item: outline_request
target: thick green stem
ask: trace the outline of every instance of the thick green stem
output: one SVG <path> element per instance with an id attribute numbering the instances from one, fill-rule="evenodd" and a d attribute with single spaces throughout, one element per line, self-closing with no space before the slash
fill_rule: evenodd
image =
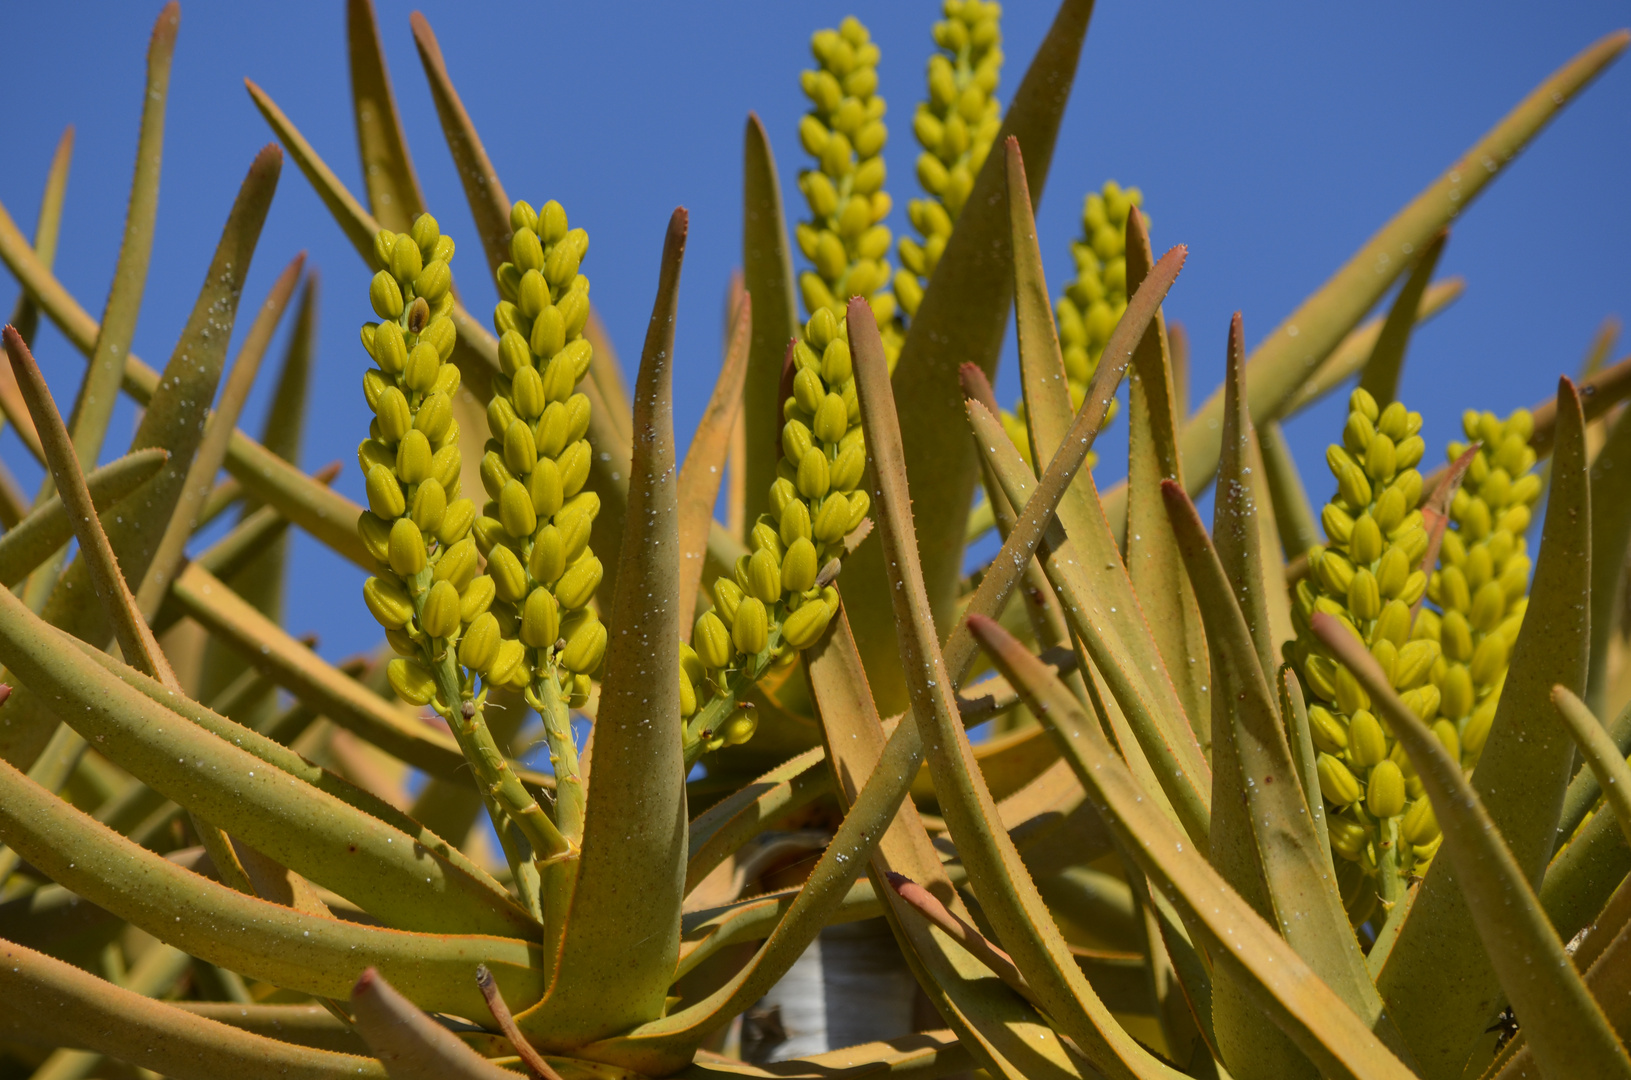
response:
<path id="1" fill-rule="evenodd" d="M 552 969 L 565 932 L 566 918 L 576 882 L 584 824 L 587 791 L 581 775 L 577 750 L 571 729 L 570 712 L 559 681 L 559 672 L 553 670 L 538 678 L 527 694 L 528 702 L 542 718 L 556 783 L 555 824 L 570 846 L 569 856 L 549 862 L 540 871 L 542 918 L 545 927 L 543 954 Z M 552 982 L 555 973 L 551 970 L 547 976 Z"/>
<path id="2" fill-rule="evenodd" d="M 1378 867 L 1379 871 L 1377 888 L 1379 897 L 1386 910 L 1390 911 L 1405 897 L 1406 885 L 1401 870 L 1401 851 L 1400 818 L 1396 816 L 1378 822 Z"/>

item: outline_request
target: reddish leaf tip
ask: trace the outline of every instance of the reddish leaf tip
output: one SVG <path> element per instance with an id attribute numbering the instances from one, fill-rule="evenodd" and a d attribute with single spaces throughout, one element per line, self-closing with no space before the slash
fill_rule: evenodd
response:
<path id="1" fill-rule="evenodd" d="M 372 988 L 375 983 L 381 981 L 379 973 L 375 967 L 369 966 L 361 973 L 353 985 L 352 993 L 353 997 L 360 993 Z"/>

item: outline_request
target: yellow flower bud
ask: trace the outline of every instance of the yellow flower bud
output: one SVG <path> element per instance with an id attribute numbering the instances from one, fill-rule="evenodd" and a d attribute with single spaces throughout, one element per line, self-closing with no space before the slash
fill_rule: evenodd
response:
<path id="1" fill-rule="evenodd" d="M 586 611 L 581 618 L 565 621 L 563 631 L 567 643 L 560 656 L 561 663 L 567 670 L 580 674 L 592 673 L 599 665 L 604 655 L 607 639 L 607 629 L 591 614 Z"/>
<path id="2" fill-rule="evenodd" d="M 801 604 L 783 623 L 783 638 L 793 649 L 802 650 L 814 644 L 827 629 L 833 614 L 827 604 L 818 599 Z"/>
<path id="3" fill-rule="evenodd" d="M 1333 698 L 1342 712 L 1352 715 L 1363 709 L 1370 709 L 1370 700 L 1368 694 L 1345 666 L 1336 665 L 1333 679 L 1334 693 Z"/>
<path id="4" fill-rule="evenodd" d="M 739 652 L 752 656 L 762 653 L 768 644 L 768 615 L 764 603 L 753 595 L 742 600 L 736 611 L 731 631 L 732 640 Z"/>
<path id="5" fill-rule="evenodd" d="M 512 479 L 504 484 L 499 496 L 499 518 L 509 536 L 519 539 L 531 535 L 537 527 L 537 516 L 529 493 L 524 485 L 519 481 Z"/>
<path id="6" fill-rule="evenodd" d="M 526 572 L 515 552 L 504 545 L 497 545 L 489 552 L 487 570 L 493 579 L 497 596 L 506 602 L 517 603 L 525 597 L 527 590 Z"/>
<path id="7" fill-rule="evenodd" d="M 479 471 L 483 486 L 489 497 L 496 501 L 499 497 L 504 487 L 512 478 L 501 456 L 496 452 L 490 450 L 483 455 Z"/>
<path id="8" fill-rule="evenodd" d="M 435 563 L 433 569 L 433 582 L 449 581 L 457 591 L 462 591 L 474 575 L 477 568 L 477 550 L 473 540 L 465 538 L 445 549 Z"/>
<path id="9" fill-rule="evenodd" d="M 375 313 L 383 320 L 396 320 L 403 314 L 404 302 L 400 286 L 390 272 L 383 270 L 374 276 L 370 286 L 370 302 Z"/>
<path id="10" fill-rule="evenodd" d="M 790 420 L 783 426 L 782 437 L 783 454 L 789 461 L 797 463 L 802 461 L 808 452 L 814 445 L 810 429 L 799 420 Z"/>
<path id="11" fill-rule="evenodd" d="M 484 674 L 496 658 L 501 640 L 500 628 L 496 617 L 490 612 L 484 612 L 474 619 L 464 633 L 459 644 L 459 660 L 465 667 Z"/>
<path id="12" fill-rule="evenodd" d="M 468 499 L 458 499 L 449 503 L 436 530 L 437 539 L 444 545 L 455 544 L 464 539 L 470 532 L 476 515 L 473 502 Z"/>
<path id="13" fill-rule="evenodd" d="M 388 547 L 388 561 L 393 571 L 399 576 L 405 578 L 413 577 L 425 568 L 427 556 L 426 547 L 419 527 L 410 519 L 405 517 L 397 519 L 392 526 Z"/>
<path id="14" fill-rule="evenodd" d="M 400 698 L 411 705 L 422 706 L 431 702 L 435 696 L 435 681 L 430 671 L 421 662 L 411 659 L 397 658 L 390 661 L 387 667 L 388 681 Z"/>
<path id="15" fill-rule="evenodd" d="M 1350 719 L 1348 727 L 1350 759 L 1360 767 L 1368 768 L 1387 758 L 1388 748 L 1385 735 L 1379 722 L 1369 710 L 1360 710 Z"/>
<path id="16" fill-rule="evenodd" d="M 1424 845 L 1430 843 L 1440 835 L 1440 830 L 1430 802 L 1427 798 L 1420 798 L 1415 801 L 1404 815 L 1401 825 L 1401 836 L 1407 842 L 1413 845 Z"/>
<path id="17" fill-rule="evenodd" d="M 1415 689 L 1424 683 L 1441 654 L 1439 643 L 1429 640 L 1415 640 L 1407 643 L 1399 648 L 1398 658 L 1392 674 L 1392 682 L 1395 688 L 1401 691 Z"/>
<path id="18" fill-rule="evenodd" d="M 520 640 L 530 647 L 541 649 L 553 648 L 559 636 L 560 618 L 559 604 L 554 595 L 546 588 L 540 587 L 532 590 L 523 606 L 521 626 L 519 633 Z"/>
<path id="19" fill-rule="evenodd" d="M 1333 754 L 1339 754 L 1349 746 L 1349 734 L 1347 725 L 1323 706 L 1315 704 L 1308 707 L 1310 734 L 1317 748 L 1322 751 Z"/>
<path id="20" fill-rule="evenodd" d="M 797 460 L 797 486 L 799 493 L 807 499 L 820 499 L 827 495 L 831 485 L 831 478 L 827 457 L 821 449 L 812 446 L 806 450 L 801 458 L 789 460 Z"/>
<path id="21" fill-rule="evenodd" d="M 1368 565 L 1374 563 L 1381 557 L 1384 547 L 1384 538 L 1376 521 L 1367 513 L 1357 518 L 1349 542 L 1349 551 L 1352 561 L 1356 567 Z"/>
<path id="22" fill-rule="evenodd" d="M 364 585 L 364 599 L 371 613 L 381 625 L 389 629 L 395 629 L 406 625 L 413 618 L 413 606 L 404 586 L 392 579 L 378 576 L 368 578 Z"/>
<path id="23" fill-rule="evenodd" d="M 427 594 L 420 616 L 420 624 L 425 633 L 433 638 L 446 638 L 457 632 L 460 622 L 460 598 L 457 588 L 449 581 L 443 580 L 435 583 Z"/>
<path id="24" fill-rule="evenodd" d="M 451 290 L 452 278 L 447 262 L 440 260 L 434 260 L 424 266 L 414 279 L 415 292 L 433 304 L 442 299 Z"/>
<path id="25" fill-rule="evenodd" d="M 1358 862 L 1369 840 L 1369 834 L 1363 826 L 1346 817 L 1330 816 L 1327 820 L 1327 827 L 1332 849 L 1334 853 L 1351 862 Z"/>
<path id="26" fill-rule="evenodd" d="M 528 568 L 534 580 L 547 584 L 555 582 L 564 572 L 566 565 L 565 547 L 561 532 L 555 524 L 547 524 L 540 529 L 534 538 L 534 544 L 529 560 Z"/>
<path id="27" fill-rule="evenodd" d="M 865 518 L 870 508 L 870 495 L 864 490 L 858 490 L 847 494 L 849 514 L 845 532 L 846 536 L 857 528 Z"/>
<path id="28" fill-rule="evenodd" d="M 390 469 L 377 465 L 370 470 L 366 480 L 365 487 L 370 509 L 378 517 L 387 520 L 393 520 L 401 515 L 406 508 L 405 500 L 398 481 Z"/>
<path id="29" fill-rule="evenodd" d="M 1320 753 L 1317 759 L 1317 773 L 1322 793 L 1328 801 L 1337 806 L 1348 806 L 1360 798 L 1360 786 L 1358 780 L 1341 760 L 1329 753 Z"/>
<path id="30" fill-rule="evenodd" d="M 390 386 L 380 393 L 376 403 L 376 413 L 379 430 L 379 436 L 385 443 L 397 443 L 411 428 L 413 418 L 405 396 L 396 386 Z"/>
<path id="31" fill-rule="evenodd" d="M 848 497 L 841 493 L 832 492 L 824 499 L 813 520 L 812 527 L 814 538 L 823 543 L 830 543 L 841 539 L 849 530 L 850 508 Z"/>
<path id="32" fill-rule="evenodd" d="M 492 578 L 485 574 L 472 579 L 467 587 L 461 591 L 460 606 L 460 616 L 462 621 L 468 624 L 472 623 L 490 608 L 496 596 L 495 586 Z"/>
<path id="33" fill-rule="evenodd" d="M 830 468 L 830 484 L 832 488 L 846 493 L 855 490 L 863 476 L 866 464 L 865 446 L 853 444 L 840 452 L 837 459 Z"/>
<path id="34" fill-rule="evenodd" d="M 398 445 L 395 463 L 395 475 L 401 484 L 417 484 L 431 475 L 432 452 L 429 441 L 421 431 L 409 430 Z"/>
<path id="35" fill-rule="evenodd" d="M 569 497 L 581 491 L 588 478 L 592 455 L 588 440 L 580 438 L 566 447 L 557 459 L 563 493 Z"/>
<path id="36" fill-rule="evenodd" d="M 746 595 L 745 591 L 731 579 L 721 577 L 715 581 L 713 588 L 718 616 L 728 625 L 733 624 L 739 606 Z"/>
<path id="37" fill-rule="evenodd" d="M 1468 667 L 1468 671 L 1474 685 L 1485 686 L 1493 684 L 1506 668 L 1509 654 L 1509 647 L 1505 638 L 1499 634 L 1491 633 L 1478 643 Z"/>
<path id="38" fill-rule="evenodd" d="M 489 668 L 488 679 L 493 684 L 513 687 L 524 686 L 527 680 L 527 673 L 525 665 L 525 649 L 521 642 L 513 639 L 501 640 L 498 651 Z"/>
<path id="39" fill-rule="evenodd" d="M 813 428 L 815 436 L 825 443 L 835 444 L 841 440 L 848 427 L 847 411 L 842 398 L 837 394 L 829 392 L 820 402 L 815 417 Z"/>
<path id="40" fill-rule="evenodd" d="M 780 598 L 782 577 L 781 568 L 774 552 L 770 550 L 761 548 L 751 556 L 748 568 L 748 593 L 767 604 L 773 604 Z"/>
<path id="41" fill-rule="evenodd" d="M 1376 577 L 1369 569 L 1361 567 L 1355 573 L 1350 583 L 1347 598 L 1348 607 L 1356 619 L 1368 621 L 1377 617 L 1381 613 L 1382 600 Z"/>
<path id="42" fill-rule="evenodd" d="M 1311 561 L 1320 582 L 1328 592 L 1345 597 L 1353 580 L 1354 565 L 1339 553 L 1330 549 L 1312 549 L 1319 552 L 1318 558 Z"/>
<path id="43" fill-rule="evenodd" d="M 595 492 L 586 491 L 570 497 L 555 516 L 555 525 L 560 529 L 568 562 L 573 561 L 587 544 L 591 526 L 600 509 L 600 498 Z"/>
<path id="44" fill-rule="evenodd" d="M 701 661 L 707 668 L 718 669 L 728 666 L 732 655 L 730 635 L 723 621 L 714 612 L 709 611 L 698 617 L 693 630 L 692 645 Z"/>
<path id="45" fill-rule="evenodd" d="M 523 227 L 515 231 L 510 242 L 511 261 L 524 275 L 526 271 L 542 270 L 544 262 L 544 250 L 538 236 L 532 229 Z"/>
<path id="46" fill-rule="evenodd" d="M 813 587 L 819 568 L 815 549 L 809 538 L 799 537 L 788 548 L 781 565 L 781 591 L 794 594 L 801 593 Z"/>
<path id="47" fill-rule="evenodd" d="M 1367 786 L 1366 807 L 1373 816 L 1384 819 L 1396 816 L 1402 813 L 1406 799 L 1404 776 L 1399 767 L 1391 760 L 1383 760 L 1372 769 Z"/>
<path id="48" fill-rule="evenodd" d="M 358 533 L 365 546 L 376 560 L 382 563 L 387 562 L 389 555 L 389 539 L 392 525 L 369 511 L 364 511 L 358 518 Z"/>
<path id="49" fill-rule="evenodd" d="M 580 608 L 588 603 L 603 578 L 603 567 L 599 558 L 592 555 L 575 563 L 565 571 L 555 586 L 555 592 L 562 606 L 570 610 Z"/>

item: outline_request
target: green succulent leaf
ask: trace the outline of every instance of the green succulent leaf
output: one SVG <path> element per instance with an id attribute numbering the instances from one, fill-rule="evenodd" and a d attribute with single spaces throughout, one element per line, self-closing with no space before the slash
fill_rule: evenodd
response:
<path id="1" fill-rule="evenodd" d="M 392 986 L 378 971 L 370 968 L 361 973 L 350 993 L 350 1002 L 355 1026 L 393 1080 L 507 1080 L 515 1075 L 490 1061 L 462 1042 L 459 1037 L 428 1016 Z"/>
<path id="2" fill-rule="evenodd" d="M 705 549 L 733 432 L 743 403 L 744 381 L 750 369 L 753 314 L 751 293 L 744 293 L 737 307 L 729 335 L 729 342 L 718 380 L 680 468 L 678 487 L 679 523 L 679 546 L 684 562 L 681 568 L 677 610 L 682 621 L 691 618 L 697 607 L 696 599 L 702 583 Z"/>
<path id="3" fill-rule="evenodd" d="M 9 588 L 21 581 L 36 567 L 67 542 L 73 534 L 73 528 L 60 496 L 53 495 L 0 535 L 0 583 Z M 150 448 L 125 455 L 85 476 L 91 502 L 99 513 L 118 503 L 162 468 L 170 454 L 161 448 Z"/>
<path id="4" fill-rule="evenodd" d="M 351 95 L 362 169 L 370 207 L 380 227 L 398 233 L 408 231 L 413 222 L 425 209 L 423 195 L 409 154 L 385 60 L 373 0 L 347 0 L 347 40 L 351 81 Z"/>
<path id="5" fill-rule="evenodd" d="M 1384 226 L 1317 291 L 1300 305 L 1247 359 L 1253 419 L 1273 418 L 1410 264 L 1412 252 L 1428 243 L 1481 192 L 1550 120 L 1626 48 L 1631 32 L 1619 31 L 1601 39 L 1555 72 Z M 1188 419 L 1181 438 L 1188 490 L 1194 496 L 1210 482 L 1219 458 L 1219 425 L 1223 403 L 1221 391 L 1214 394 Z M 1113 522 L 1125 520 L 1125 487 L 1106 495 L 1107 512 Z"/>
<path id="6" fill-rule="evenodd" d="M 848 323 L 859 400 L 874 466 L 877 512 L 895 612 L 901 665 L 908 677 L 913 721 L 920 734 L 943 811 L 986 918 L 1059 1029 L 1078 1043 L 1095 1067 L 1114 1076 L 1141 1078 L 1177 1075 L 1134 1041 L 1113 1017 L 1078 968 L 1006 831 L 999 826 L 996 805 L 979 777 L 970 744 L 959 719 L 951 677 L 937 641 L 920 564 L 907 485 L 907 464 L 882 342 L 862 300 L 852 301 Z M 917 318 L 927 310 L 932 287 Z"/>
<path id="7" fill-rule="evenodd" d="M 823 766 L 824 750 L 816 747 L 793 758 L 738 789 L 692 820 L 689 830 L 688 853 L 685 889 L 687 896 L 718 866 L 750 839 L 776 824 L 778 820 L 809 804 L 831 790 L 831 775 Z"/>
<path id="8" fill-rule="evenodd" d="M 1592 522 L 1591 550 L 1592 556 L 1590 669 L 1585 700 L 1595 711 L 1602 712 L 1607 689 L 1609 643 L 1618 623 L 1616 602 L 1623 573 L 1625 552 L 1631 547 L 1631 419 L 1624 411 L 1612 423 L 1591 465 L 1590 480 L 1595 513 Z"/>
<path id="9" fill-rule="evenodd" d="M 1151 805 L 1101 729 L 1036 659 L 990 620 L 978 619 L 974 630 L 1002 672 L 1023 691 L 1037 714 L 1056 731 L 1062 751 L 1103 816 L 1123 834 L 1125 848 L 1212 959 L 1213 966 L 1233 971 L 1257 1002 L 1327 1076 L 1407 1079 L 1413 1076 L 1281 938 L 1224 881 L 1180 831 Z"/>
<path id="10" fill-rule="evenodd" d="M 10 1004 L 0 1023 L 0 1037 L 83 1048 L 159 1070 L 178 1080 L 211 1080 L 226 1075 L 256 1080 L 295 1075 L 313 1080 L 351 1080 L 358 1077 L 385 1077 L 385 1068 L 367 1058 L 296 1045 L 291 1042 L 241 1030 L 106 981 L 67 963 L 11 942 L 0 942 L 0 993 Z"/>
<path id="11" fill-rule="evenodd" d="M 489 936 L 410 933 L 304 914 L 221 886 L 126 840 L 32 783 L 7 764 L 0 763 L 0 837 L 56 882 L 183 951 L 254 978 L 316 995 L 344 998 L 359 968 L 375 964 L 422 1007 L 479 1016 L 486 1008 L 472 976 L 473 963 L 487 963 L 513 1000 L 535 999 L 542 991 L 536 946 L 520 940 Z"/>
<path id="12" fill-rule="evenodd" d="M 1138 342 L 1132 360 L 1133 377 L 1129 382 L 1129 540 L 1123 545 L 1128 575 L 1188 721 L 1203 752 L 1210 746 L 1210 676 L 1206 638 L 1196 600 L 1159 494 L 1162 479 L 1183 480 L 1177 435 L 1178 414 L 1164 318 L 1160 312 Z M 1143 214 L 1135 207 L 1129 209 L 1126 231 L 1126 285 L 1129 296 L 1136 294 L 1155 262 Z"/>
<path id="13" fill-rule="evenodd" d="M 1379 406 L 1385 407 L 1397 398 L 1397 391 L 1411 334 L 1418 322 L 1425 295 L 1448 237 L 1448 230 L 1443 230 L 1429 241 L 1414 263 L 1409 276 L 1394 299 L 1371 354 L 1361 373 L 1359 386 L 1371 394 Z"/>
<path id="14" fill-rule="evenodd" d="M 766 451 L 780 439 L 781 400 L 780 395 L 784 355 L 790 341 L 802 334 L 798 323 L 791 255 L 778 176 L 768 136 L 758 116 L 750 112 L 744 130 L 742 286 L 757 300 L 758 310 L 751 341 L 746 379 L 742 396 L 746 438 L 744 523 L 751 523 L 769 509 L 768 493 L 775 478 L 775 454 Z"/>
<path id="15" fill-rule="evenodd" d="M 969 917 L 913 804 L 906 802 L 879 842 L 868 869 L 875 891 L 885 899 L 888 918 L 902 949 L 913 959 L 920 985 L 988 1072 L 1014 1078 L 1072 1077 L 1081 1075 L 1062 1044 L 1033 1007 L 1003 987 L 993 984 L 984 965 L 910 908 L 884 878 L 891 872 L 903 874 L 966 922 Z M 841 612 L 822 642 L 802 655 L 824 735 L 832 781 L 847 809 L 880 760 L 887 740 L 867 685 L 863 664 L 847 621 Z M 901 737 L 913 738 L 915 727 Z"/>
<path id="16" fill-rule="evenodd" d="M 1578 697 L 1565 687 L 1559 686 L 1553 690 L 1553 703 L 1591 772 L 1597 777 L 1600 787 L 1606 794 L 1606 806 L 1631 841 L 1631 770 L 1624 756 L 1597 719 Z"/>

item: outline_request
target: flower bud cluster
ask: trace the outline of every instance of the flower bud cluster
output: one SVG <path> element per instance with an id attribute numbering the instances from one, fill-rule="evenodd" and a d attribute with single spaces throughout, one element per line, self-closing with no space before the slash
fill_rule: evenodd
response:
<path id="1" fill-rule="evenodd" d="M 802 73 L 802 87 L 812 106 L 799 125 L 801 142 L 816 164 L 800 174 L 799 183 L 812 215 L 795 229 L 797 244 L 815 268 L 800 275 L 799 283 L 806 310 L 812 315 L 823 309 L 842 319 L 849 297 L 866 297 L 881 328 L 891 328 L 897 301 L 889 291 L 891 231 L 883 223 L 893 205 L 883 188 L 886 172 L 882 153 L 887 137 L 884 100 L 876 95 L 879 52 L 862 23 L 849 16 L 837 30 L 822 30 L 813 35 L 811 45 L 818 67 Z M 885 347 L 892 364 L 899 350 L 899 335 L 885 334 Z"/>
<path id="2" fill-rule="evenodd" d="M 468 624 L 460 613 L 475 570 L 475 549 L 468 535 L 476 515 L 471 499 L 461 497 L 459 431 L 451 402 L 460 384 L 459 369 L 449 361 L 455 343 L 449 263 L 455 245 L 425 213 L 403 234 L 382 230 L 375 236 L 374 255 L 380 268 L 370 283 L 370 301 L 379 320 L 362 326 L 362 344 L 376 365 L 365 372 L 362 389 L 375 418 L 357 452 L 369 506 L 359 519 L 357 531 L 379 568 L 364 584 L 364 601 L 399 656 L 388 665 L 389 682 L 403 699 L 421 706 L 438 697 L 432 663 Z M 458 702 L 439 701 L 441 710 L 453 709 Z"/>
<path id="3" fill-rule="evenodd" d="M 1056 305 L 1057 326 L 1073 411 L 1080 408 L 1111 333 L 1128 304 L 1126 264 L 1126 225 L 1131 208 L 1142 206 L 1143 195 L 1138 187 L 1124 189 L 1112 179 L 1098 192 L 1089 192 L 1084 201 L 1082 239 L 1070 245 L 1078 273 Z M 1024 406 L 1020 402 L 1013 413 L 1004 413 L 1002 419 L 1010 437 L 1029 463 L 1031 450 L 1024 417 Z M 1117 404 L 1113 400 L 1105 421 L 1107 425 L 1115 414 Z"/>
<path id="4" fill-rule="evenodd" d="M 1476 764 L 1487 739 L 1525 609 L 1531 564 L 1524 537 L 1542 488 L 1541 477 L 1531 472 L 1537 456 L 1529 444 L 1534 420 L 1527 410 L 1517 410 L 1503 422 L 1488 412 L 1467 411 L 1462 420 L 1467 439 L 1480 443 L 1450 507 L 1451 526 L 1444 534 L 1437 567 L 1428 584 L 1427 595 L 1439 610 L 1424 610 L 1418 619 L 1424 633 L 1440 643 L 1443 656 L 1430 675 L 1441 696 L 1440 713 L 1458 732 L 1461 762 L 1469 772 Z M 1468 449 L 1467 443 L 1451 442 L 1447 454 L 1452 463 Z"/>
<path id="5" fill-rule="evenodd" d="M 1329 544 L 1309 550 L 1309 575 L 1298 583 L 1293 612 L 1298 637 L 1286 647 L 1307 691 L 1309 719 L 1333 852 L 1363 872 L 1345 871 L 1350 913 L 1358 924 L 1368 916 L 1375 899 L 1374 879 L 1389 839 L 1383 824 L 1398 818 L 1397 866 L 1401 875 L 1417 870 L 1438 849 L 1438 827 L 1408 757 L 1356 679 L 1309 630 L 1315 611 L 1334 617 L 1367 647 L 1404 701 L 1455 754 L 1455 728 L 1437 717 L 1441 693 L 1429 676 L 1440 659 L 1440 645 L 1411 614 L 1428 585 L 1420 565 L 1430 544 L 1419 505 L 1424 480 L 1416 467 L 1424 453 L 1420 415 L 1395 402 L 1380 410 L 1368 391 L 1355 389 L 1341 444 L 1328 447 L 1327 462 L 1337 482 L 1337 493 L 1321 512 Z"/>
<path id="6" fill-rule="evenodd" d="M 551 200 L 537 210 L 522 200 L 511 209 L 510 259 L 495 274 L 501 298 L 494 311 L 501 373 L 495 376 L 487 415 L 489 434 L 479 472 L 488 499 L 472 529 L 475 548 L 486 558 L 485 573 L 475 580 L 465 616 L 472 621 L 460 647 L 460 660 L 493 684 L 524 688 L 545 672 L 562 669 L 570 675 L 574 705 L 587 699 L 590 674 L 601 664 L 608 631 L 589 607 L 604 569 L 589 544 L 592 525 L 600 509 L 599 495 L 584 488 L 590 472 L 590 400 L 575 389 L 591 367 L 592 347 L 582 333 L 589 317 L 589 281 L 579 270 L 589 244 L 585 229 L 571 229 L 561 204 Z"/>
<path id="7" fill-rule="evenodd" d="M 808 320 L 804 340 L 795 343 L 792 394 L 784 402 L 780 460 L 770 494 L 771 512 L 760 516 L 749 536 L 750 554 L 740 557 L 731 577 L 713 582 L 715 606 L 696 620 L 690 647 L 682 648 L 681 713 L 692 720 L 694 744 L 705 750 L 748 740 L 756 725 L 751 711 L 734 711 L 737 696 L 775 664 L 788 662 L 820 638 L 838 609 L 839 597 L 823 570 L 846 553 L 845 539 L 867 517 L 871 498 L 861 485 L 867 464 L 845 322 L 823 307 Z"/>
<path id="8" fill-rule="evenodd" d="M 895 294 L 904 317 L 913 316 L 1001 125 L 1000 107 L 995 95 L 1002 64 L 1000 21 L 1001 5 L 993 0 L 944 0 L 945 20 L 935 23 L 933 37 L 941 50 L 928 60 L 927 99 L 919 105 L 913 120 L 913 131 L 923 150 L 916 165 L 919 182 L 932 198 L 911 200 L 908 215 L 922 242 L 904 236 L 898 243 L 902 268 L 894 276 Z"/>

